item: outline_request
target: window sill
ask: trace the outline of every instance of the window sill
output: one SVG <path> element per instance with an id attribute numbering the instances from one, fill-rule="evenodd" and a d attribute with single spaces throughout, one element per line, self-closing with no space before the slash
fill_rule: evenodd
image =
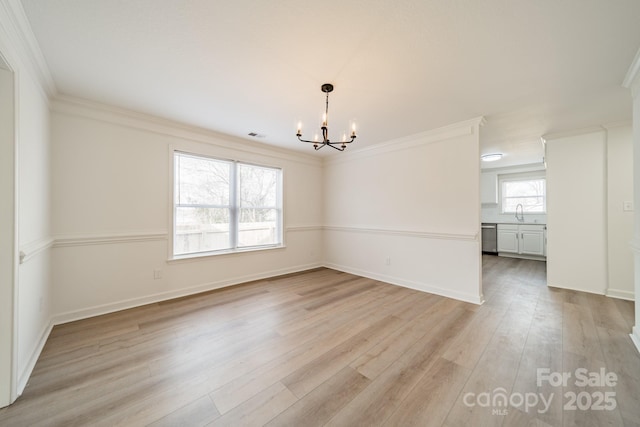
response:
<path id="1" fill-rule="evenodd" d="M 172 257 L 167 260 L 168 263 L 176 263 L 194 261 L 206 259 L 211 259 L 217 257 L 221 257 L 234 256 L 243 254 L 274 250 L 285 249 L 287 245 L 281 244 L 279 245 L 266 246 L 258 247 L 254 247 L 242 249 L 208 252 L 180 255 Z"/>

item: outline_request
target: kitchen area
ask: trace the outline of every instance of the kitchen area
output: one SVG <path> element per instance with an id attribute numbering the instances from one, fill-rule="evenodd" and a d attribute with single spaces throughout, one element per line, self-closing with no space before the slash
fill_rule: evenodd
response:
<path id="1" fill-rule="evenodd" d="M 501 147 L 487 143 L 481 158 L 480 180 L 482 249 L 484 261 L 494 261 L 498 258 L 523 258 L 543 261 L 546 269 L 546 279 L 548 286 L 587 292 L 628 300 L 635 300 L 633 251 L 629 244 L 634 228 L 634 196 L 632 127 L 627 123 L 619 123 L 606 128 L 590 129 L 569 134 L 546 135 L 541 148 L 500 153 Z"/>
<path id="2" fill-rule="evenodd" d="M 482 252 L 486 254 L 546 261 L 546 226 L 547 222 L 546 213 L 546 181 L 544 163 L 517 167 L 485 169 L 481 173 L 481 218 Z"/>

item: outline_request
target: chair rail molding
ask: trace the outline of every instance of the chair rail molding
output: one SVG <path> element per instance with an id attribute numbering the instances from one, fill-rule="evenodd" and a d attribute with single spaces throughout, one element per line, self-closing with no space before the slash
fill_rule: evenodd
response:
<path id="1" fill-rule="evenodd" d="M 375 227 L 357 226 L 339 226 L 332 225 L 322 227 L 326 230 L 333 231 L 372 234 L 378 234 L 411 237 L 430 239 L 456 240 L 469 241 L 478 241 L 479 237 L 479 233 L 450 233 L 432 232 L 426 231 Z"/>
<path id="2" fill-rule="evenodd" d="M 49 249 L 53 246 L 55 241 L 53 237 L 46 237 L 30 243 L 20 246 L 19 257 L 19 263 L 24 264 L 38 255 Z"/>
<path id="3" fill-rule="evenodd" d="M 168 240 L 168 235 L 167 231 L 139 231 L 141 232 L 119 233 L 86 234 L 55 236 L 53 243 L 53 247 L 65 247 L 78 246 L 95 245 L 114 244 L 149 241 L 161 241 Z"/>

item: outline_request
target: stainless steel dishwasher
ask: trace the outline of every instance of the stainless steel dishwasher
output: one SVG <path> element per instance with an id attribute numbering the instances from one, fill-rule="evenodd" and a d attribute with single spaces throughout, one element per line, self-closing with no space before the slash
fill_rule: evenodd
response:
<path id="1" fill-rule="evenodd" d="M 482 250 L 483 253 L 494 254 L 498 254 L 497 245 L 497 223 L 482 223 L 481 228 Z"/>

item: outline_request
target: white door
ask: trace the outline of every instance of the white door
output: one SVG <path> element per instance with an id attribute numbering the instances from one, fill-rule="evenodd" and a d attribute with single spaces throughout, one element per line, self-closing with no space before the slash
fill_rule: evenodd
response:
<path id="1" fill-rule="evenodd" d="M 13 73 L 8 69 L 0 56 L 0 201 L 0 252 L 0 408 L 9 405 L 12 401 L 13 380 L 12 382 L 13 362 L 14 297 L 15 267 L 15 162 L 14 125 L 14 85 Z"/>

